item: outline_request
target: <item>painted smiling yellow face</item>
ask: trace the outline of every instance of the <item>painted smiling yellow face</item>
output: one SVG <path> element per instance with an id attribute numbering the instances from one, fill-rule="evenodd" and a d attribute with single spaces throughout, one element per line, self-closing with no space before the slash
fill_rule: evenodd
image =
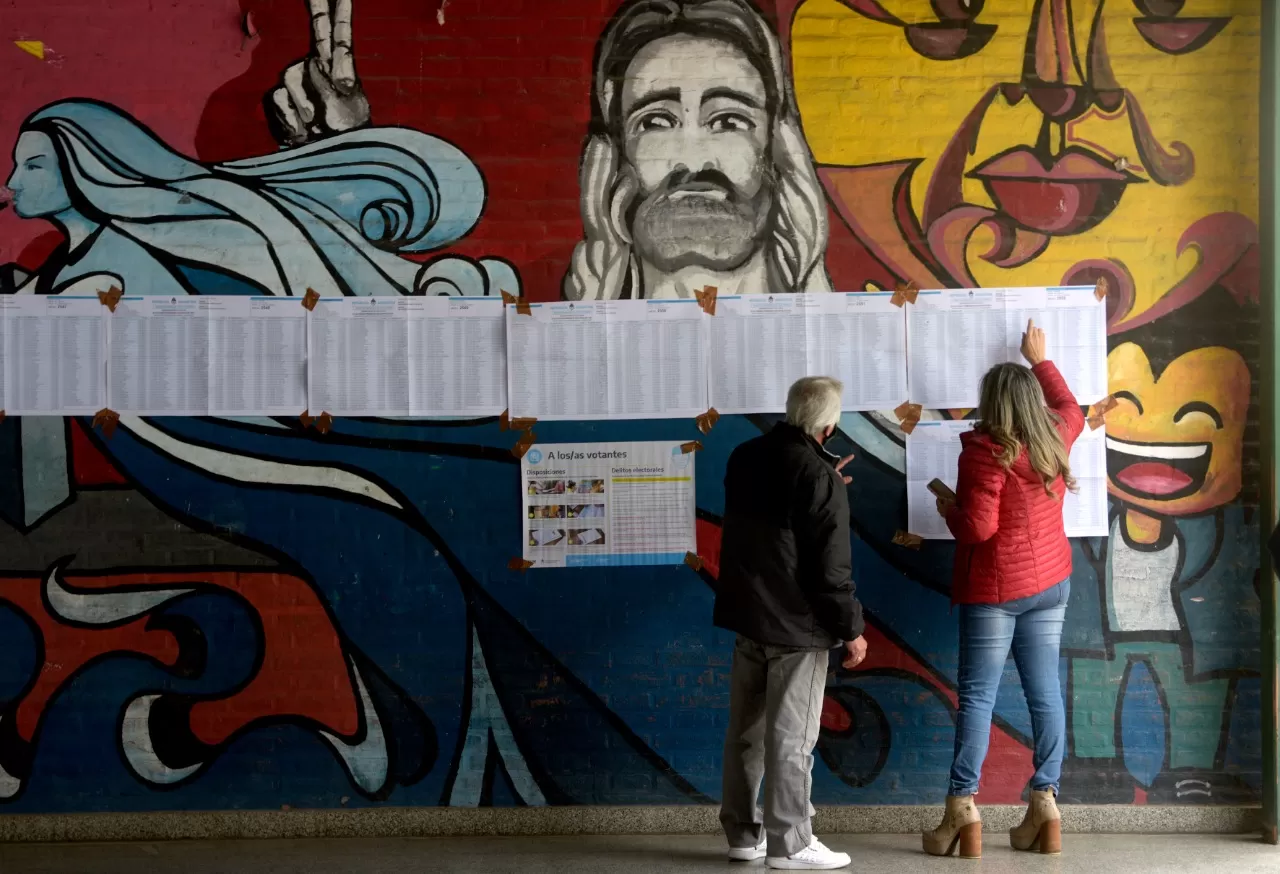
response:
<path id="1" fill-rule="evenodd" d="M 1219 346 L 1197 348 L 1176 358 L 1161 373 L 1155 374 L 1145 350 L 1134 342 L 1123 342 L 1108 355 L 1109 386 L 1119 405 L 1106 416 L 1109 492 L 1119 500 L 1159 516 L 1206 513 L 1233 500 L 1241 490 L 1243 438 L 1249 402 L 1251 376 L 1246 362 L 1238 352 Z"/>

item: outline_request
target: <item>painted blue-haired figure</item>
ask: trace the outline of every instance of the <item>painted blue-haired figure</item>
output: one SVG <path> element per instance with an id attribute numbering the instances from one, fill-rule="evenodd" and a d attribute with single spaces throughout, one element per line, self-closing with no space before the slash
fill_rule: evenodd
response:
<path id="1" fill-rule="evenodd" d="M 14 150 L 14 170 L 8 181 L 15 212 L 23 218 L 47 218 L 64 232 L 66 240 L 40 270 L 22 280 L 18 292 L 91 294 L 117 284 L 128 294 L 240 293 L 301 296 L 310 287 L 323 296 L 445 293 L 478 295 L 519 290 L 514 269 L 499 259 L 440 258 L 425 266 L 400 256 L 423 254 L 456 241 L 470 231 L 482 212 L 486 191 L 480 172 L 462 152 L 445 141 L 414 130 L 390 127 L 350 130 L 285 151 L 221 164 L 204 164 L 175 152 L 143 125 L 111 105 L 80 99 L 57 102 L 36 112 L 24 122 Z"/>

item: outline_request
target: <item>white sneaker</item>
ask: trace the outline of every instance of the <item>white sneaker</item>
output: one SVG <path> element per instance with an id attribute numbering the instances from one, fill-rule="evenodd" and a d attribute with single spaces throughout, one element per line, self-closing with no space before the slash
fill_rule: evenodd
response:
<path id="1" fill-rule="evenodd" d="M 730 861 L 753 861 L 766 857 L 767 837 L 762 837 L 758 845 L 753 847 L 739 848 L 730 848 L 728 852 L 728 857 Z"/>
<path id="2" fill-rule="evenodd" d="M 784 857 L 768 857 L 766 863 L 769 868 L 789 870 L 832 870 L 848 867 L 851 863 L 851 858 L 848 854 L 832 851 L 815 838 L 808 847 L 790 856 Z"/>

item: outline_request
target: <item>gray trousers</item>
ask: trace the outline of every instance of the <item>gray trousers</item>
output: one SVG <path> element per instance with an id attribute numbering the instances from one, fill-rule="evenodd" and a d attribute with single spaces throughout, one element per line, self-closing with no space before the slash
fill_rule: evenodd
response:
<path id="1" fill-rule="evenodd" d="M 729 725 L 724 750 L 721 820 L 730 847 L 754 847 L 767 834 L 769 857 L 789 856 L 807 847 L 812 839 L 810 792 L 813 751 L 818 737 L 828 661 L 828 651 L 765 646 L 738 636 L 732 665 Z M 765 793 L 763 816 L 757 802 L 763 780 Z"/>

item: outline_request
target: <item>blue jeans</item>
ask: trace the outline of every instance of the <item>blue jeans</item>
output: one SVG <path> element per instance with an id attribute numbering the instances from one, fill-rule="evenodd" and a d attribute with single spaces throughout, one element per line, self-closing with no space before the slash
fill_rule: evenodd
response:
<path id="1" fill-rule="evenodd" d="M 991 719 L 998 689 L 1011 646 L 1031 716 L 1034 739 L 1032 790 L 1052 789 L 1057 793 L 1066 746 L 1065 708 L 1059 678 L 1060 641 L 1071 582 L 1066 580 L 1037 595 L 1001 604 L 962 605 L 960 615 L 960 654 L 958 680 L 959 705 L 956 722 L 955 754 L 950 776 L 949 795 L 966 796 L 977 793 L 983 764 L 988 748 Z"/>

